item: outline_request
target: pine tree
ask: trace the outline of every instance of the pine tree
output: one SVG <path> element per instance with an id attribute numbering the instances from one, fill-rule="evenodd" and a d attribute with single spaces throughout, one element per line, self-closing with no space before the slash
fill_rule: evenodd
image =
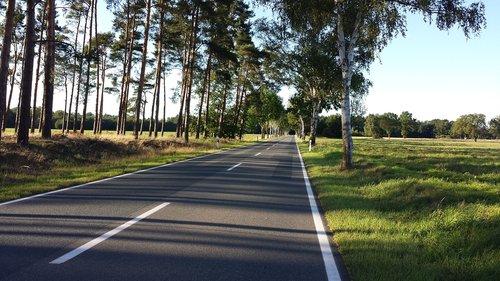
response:
<path id="1" fill-rule="evenodd" d="M 2 136 L 2 128 L 4 117 L 4 110 L 6 106 L 6 95 L 7 89 L 8 75 L 10 56 L 10 51 L 14 24 L 15 0 L 8 0 L 5 21 L 4 35 L 2 43 L 2 47 L 0 61 L 0 141 Z"/>
<path id="2" fill-rule="evenodd" d="M 30 105 L 32 85 L 35 39 L 35 10 L 36 0 L 26 0 L 26 37 L 24 51 L 25 49 L 23 73 L 21 92 L 20 117 L 19 126 L 17 136 L 17 143 L 24 146 L 28 145 L 29 141 Z"/>
<path id="3" fill-rule="evenodd" d="M 45 73 L 44 86 L 45 84 L 44 97 L 43 118 L 44 122 L 42 132 L 42 138 L 49 139 L 51 137 L 53 106 L 54 85 L 55 59 L 55 20 L 56 16 L 55 9 L 55 0 L 47 0 L 47 28 L 46 45 L 45 52 L 46 50 L 45 63 Z"/>

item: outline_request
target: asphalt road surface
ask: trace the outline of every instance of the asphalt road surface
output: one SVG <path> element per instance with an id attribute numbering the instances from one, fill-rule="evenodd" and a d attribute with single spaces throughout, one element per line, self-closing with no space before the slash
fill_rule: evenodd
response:
<path id="1" fill-rule="evenodd" d="M 121 176 L 27 199 L 0 204 L 0 280 L 121 280 L 341 280 L 313 196 L 310 192 L 296 144 L 291 136 L 279 140 L 265 142 Z"/>

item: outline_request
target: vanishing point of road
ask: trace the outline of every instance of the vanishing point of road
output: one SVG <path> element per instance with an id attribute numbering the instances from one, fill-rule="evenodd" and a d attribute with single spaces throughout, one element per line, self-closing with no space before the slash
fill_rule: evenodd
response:
<path id="1" fill-rule="evenodd" d="M 0 280 L 35 280 L 39 281 L 76 280 L 264 280 L 341 280 L 330 244 L 296 144 L 293 137 L 285 137 L 278 140 L 265 142 L 174 163 L 137 172 L 44 194 L 0 204 Z"/>

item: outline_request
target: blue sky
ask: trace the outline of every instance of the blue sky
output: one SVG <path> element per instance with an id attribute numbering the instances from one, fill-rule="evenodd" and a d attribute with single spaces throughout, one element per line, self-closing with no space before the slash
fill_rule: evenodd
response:
<path id="1" fill-rule="evenodd" d="M 365 102 L 369 113 L 376 113 L 393 112 L 398 114 L 405 110 L 411 112 L 416 119 L 423 120 L 428 120 L 436 118 L 453 120 L 461 115 L 471 113 L 484 113 L 489 121 L 494 116 L 500 115 L 500 0 L 485 0 L 486 10 L 487 28 L 481 32 L 480 36 L 467 40 L 461 30 L 440 31 L 434 26 L 424 22 L 421 15 L 409 15 L 408 20 L 406 37 L 400 37 L 393 40 L 380 54 L 380 62 L 373 63 L 368 75 L 374 85 L 370 90 Z"/>

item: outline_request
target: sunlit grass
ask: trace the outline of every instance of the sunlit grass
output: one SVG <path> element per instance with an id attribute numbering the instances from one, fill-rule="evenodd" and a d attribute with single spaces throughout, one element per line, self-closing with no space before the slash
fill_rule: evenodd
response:
<path id="1" fill-rule="evenodd" d="M 340 172 L 341 140 L 318 139 L 318 144 L 311 152 L 307 152 L 307 143 L 300 144 L 308 169 L 337 244 L 353 280 L 496 280 L 500 273 L 500 142 L 488 141 L 416 140 L 387 140 L 355 139 L 355 168 L 348 172 Z"/>

